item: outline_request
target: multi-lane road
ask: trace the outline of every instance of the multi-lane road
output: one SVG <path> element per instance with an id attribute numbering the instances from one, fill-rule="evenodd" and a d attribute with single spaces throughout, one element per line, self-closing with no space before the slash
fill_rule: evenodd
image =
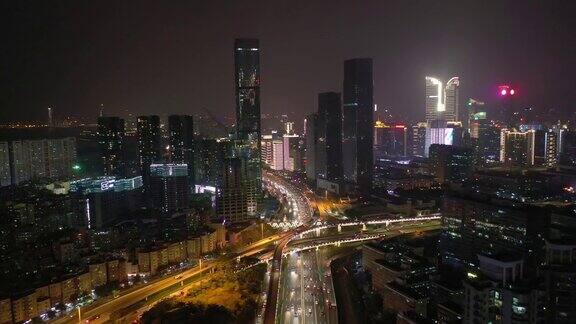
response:
<path id="1" fill-rule="evenodd" d="M 103 323 L 109 320 L 114 313 L 138 305 L 140 310 L 144 309 L 153 302 L 147 299 L 162 291 L 182 289 L 203 277 L 197 275 L 233 264 L 237 259 L 257 254 L 272 255 L 270 270 L 267 274 L 268 289 L 265 293 L 264 311 L 259 313 L 258 322 L 269 324 L 276 323 L 337 323 L 338 318 L 327 253 L 331 248 L 312 249 L 291 254 L 284 258 L 289 243 L 295 246 L 317 242 L 323 242 L 348 236 L 355 231 L 362 231 L 353 227 L 345 229 L 341 232 L 335 228 L 319 230 L 301 237 L 301 233 L 313 228 L 313 207 L 315 199 L 308 189 L 302 184 L 293 182 L 271 172 L 263 172 L 264 184 L 272 189 L 285 204 L 288 221 L 295 226 L 279 234 L 271 236 L 235 251 L 226 256 L 215 260 L 203 262 L 202 267 L 198 266 L 168 277 L 157 279 L 143 286 L 134 288 L 114 298 L 99 301 L 82 309 L 82 319 L 90 319 L 92 323 Z M 78 323 L 78 313 L 73 313 L 65 317 L 59 318 L 51 322 L 59 324 Z M 397 225 L 385 229 L 373 227 L 363 233 L 375 232 L 379 235 L 386 231 L 397 230 Z M 418 225 L 426 227 L 424 223 Z"/>
<path id="2" fill-rule="evenodd" d="M 91 323 L 104 323 L 110 319 L 113 313 L 139 303 L 146 304 L 147 299 L 151 296 L 166 289 L 180 285 L 184 287 L 184 282 L 189 282 L 191 278 L 201 273 L 208 272 L 221 267 L 234 264 L 238 258 L 248 257 L 271 249 L 274 242 L 283 236 L 278 235 L 274 235 L 241 248 L 225 257 L 211 261 L 203 261 L 201 267 L 197 266 L 179 273 L 174 273 L 168 277 L 158 279 L 140 287 L 135 288 L 114 298 L 98 301 L 81 309 L 81 317 L 82 321 L 88 321 Z M 51 323 L 61 324 L 78 323 L 78 312 L 71 312 L 69 315 L 55 319 Z"/>

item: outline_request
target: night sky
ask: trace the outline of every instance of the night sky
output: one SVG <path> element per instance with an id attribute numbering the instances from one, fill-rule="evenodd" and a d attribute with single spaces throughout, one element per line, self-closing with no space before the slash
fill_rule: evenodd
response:
<path id="1" fill-rule="evenodd" d="M 576 1 L 271 1 L 52 1 L 2 1 L 1 10 L 0 122 L 15 120 L 45 120 L 46 107 L 53 106 L 57 116 L 67 115 L 96 117 L 102 103 L 108 115 L 119 114 L 126 109 L 136 114 L 196 113 L 206 108 L 218 115 L 234 116 L 233 65 L 233 40 L 237 37 L 258 37 L 261 43 L 262 113 L 275 114 L 292 110 L 299 119 L 316 108 L 317 92 L 341 91 L 343 60 L 355 57 L 370 57 L 374 58 L 375 103 L 392 111 L 398 119 L 424 119 L 424 76 L 431 75 L 446 79 L 453 75 L 461 76 L 461 98 L 475 97 L 493 102 L 495 86 L 502 81 L 516 84 L 521 95 L 520 105 L 566 112 L 576 111 Z"/>

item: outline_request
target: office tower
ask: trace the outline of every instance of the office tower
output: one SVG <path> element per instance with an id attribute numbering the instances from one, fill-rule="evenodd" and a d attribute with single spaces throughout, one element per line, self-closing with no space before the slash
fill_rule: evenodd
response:
<path id="1" fill-rule="evenodd" d="M 13 184 L 18 184 L 22 182 L 34 179 L 66 179 L 73 176 L 73 168 L 76 162 L 76 143 L 75 138 L 68 137 L 66 138 L 31 140 L 11 141 L 8 145 L 10 157 L 10 167 Z"/>
<path id="2" fill-rule="evenodd" d="M 432 127 L 429 123 L 426 130 L 425 149 L 425 156 L 428 156 L 429 152 L 429 147 L 434 144 L 447 145 L 454 145 L 458 146 L 461 145 L 462 141 L 463 130 L 459 122 L 452 122 L 441 124 L 434 122 Z"/>
<path id="3" fill-rule="evenodd" d="M 459 78 L 455 77 L 451 78 L 446 85 L 446 88 L 444 88 L 442 81 L 436 78 L 430 77 L 426 77 L 426 99 L 425 103 L 426 113 L 426 120 L 431 127 L 437 127 L 435 123 L 455 122 L 459 121 L 458 115 L 459 111 Z"/>
<path id="4" fill-rule="evenodd" d="M 12 184 L 12 179 L 10 169 L 9 142 L 0 142 L 0 187 L 8 186 Z"/>
<path id="5" fill-rule="evenodd" d="M 342 131 L 343 173 L 345 181 L 355 183 L 361 196 L 366 196 L 371 192 L 373 173 L 373 101 L 373 83 L 372 58 L 358 58 L 345 61 L 344 66 L 343 99 L 343 126 Z"/>
<path id="6" fill-rule="evenodd" d="M 240 141 L 236 145 L 237 156 L 246 160 L 246 168 L 241 169 L 247 173 L 243 178 L 248 195 L 248 203 L 254 206 L 248 208 L 250 215 L 255 217 L 256 207 L 256 203 L 260 200 L 261 194 L 261 126 L 260 103 L 260 74 L 259 51 L 259 41 L 256 39 L 236 39 L 234 44 L 235 72 L 236 114 L 237 139 Z"/>
<path id="7" fill-rule="evenodd" d="M 168 127 L 171 159 L 171 163 L 187 164 L 188 168 L 188 174 L 190 185 L 191 187 L 194 183 L 194 161 L 193 157 L 194 141 L 194 136 L 193 117 L 188 115 L 170 115 L 168 119 Z"/>
<path id="8" fill-rule="evenodd" d="M 126 171 L 125 166 L 124 151 L 125 125 L 124 120 L 118 117 L 98 117 L 98 140 L 104 175 L 121 177 L 125 175 Z"/>
<path id="9" fill-rule="evenodd" d="M 374 127 L 374 154 L 376 159 L 379 159 L 387 157 L 398 157 L 407 155 L 407 140 L 408 134 L 406 125 L 397 124 L 395 125 L 387 125 L 380 121 L 376 121 Z"/>
<path id="10" fill-rule="evenodd" d="M 160 120 L 158 116 L 153 115 L 151 116 L 139 116 L 137 122 L 137 132 L 139 155 L 140 168 L 146 190 L 148 187 L 150 176 L 150 164 L 161 162 L 161 145 L 160 124 Z"/>
<path id="11" fill-rule="evenodd" d="M 294 122 L 293 122 L 288 121 L 284 123 L 284 134 L 289 135 L 295 134 L 294 133 Z"/>
<path id="12" fill-rule="evenodd" d="M 463 182 L 468 180 L 472 173 L 474 162 L 472 149 L 449 145 L 432 144 L 429 153 L 431 168 L 433 173 L 440 183 L 451 182 Z"/>
<path id="13" fill-rule="evenodd" d="M 473 124 L 477 121 L 486 119 L 486 112 L 484 108 L 485 103 L 477 99 L 469 98 L 467 105 L 467 114 L 466 123 L 464 126 L 471 134 L 471 138 L 478 138 L 477 133 L 475 137 L 473 134 Z"/>
<path id="14" fill-rule="evenodd" d="M 444 113 L 446 109 L 443 98 L 444 93 L 443 90 L 443 86 L 442 82 L 438 79 L 430 77 L 426 77 L 426 99 L 425 103 L 426 113 L 426 120 L 429 124 L 440 120 L 444 121 L 445 119 Z"/>
<path id="15" fill-rule="evenodd" d="M 316 158 L 317 134 L 317 124 L 318 114 L 314 113 L 307 116 L 305 120 L 306 151 L 305 153 L 306 161 L 306 176 L 309 181 L 316 181 Z"/>
<path id="16" fill-rule="evenodd" d="M 294 134 L 290 135 L 286 134 L 283 137 L 283 168 L 284 170 L 293 172 L 297 170 L 299 155 L 299 145 L 300 137 Z"/>
<path id="17" fill-rule="evenodd" d="M 243 159 L 237 158 L 226 158 L 223 162 L 221 173 L 221 181 L 217 195 L 217 217 L 222 218 L 229 222 L 235 222 L 248 220 L 253 217 L 248 212 L 247 190 L 245 186 L 246 166 Z"/>
<path id="18" fill-rule="evenodd" d="M 413 126 L 412 127 L 412 144 L 411 149 L 412 156 L 416 156 L 423 157 L 425 156 L 426 141 L 426 137 L 427 123 L 425 122 L 420 122 Z"/>
<path id="19" fill-rule="evenodd" d="M 460 121 L 459 114 L 459 77 L 453 77 L 446 83 L 445 92 L 445 108 L 444 117 L 447 122 L 456 122 Z"/>
<path id="20" fill-rule="evenodd" d="M 150 169 L 150 190 L 153 207 L 160 209 L 164 212 L 170 212 L 187 208 L 189 206 L 190 190 L 188 176 L 188 166 L 185 164 L 151 164 Z"/>
<path id="21" fill-rule="evenodd" d="M 506 129 L 501 129 L 500 150 L 500 161 L 506 165 L 525 166 L 530 166 L 534 165 L 535 130 L 529 130 L 525 132 L 517 131 Z"/>
<path id="22" fill-rule="evenodd" d="M 316 134 L 317 138 L 316 155 L 316 175 L 320 178 L 334 182 L 342 180 L 342 158 L 342 118 L 340 93 L 332 92 L 327 92 L 318 94 L 318 106 Z"/>
<path id="23" fill-rule="evenodd" d="M 129 215 L 143 207 L 142 185 L 143 187 L 142 177 L 126 178 L 117 178 L 113 176 L 106 176 L 95 178 L 86 178 L 70 182 L 70 193 L 76 204 L 76 208 L 79 214 L 83 215 L 87 229 L 100 229 L 114 224 L 122 220 L 122 217 L 133 217 Z"/>
<path id="24" fill-rule="evenodd" d="M 253 136 L 260 137 L 260 74 L 259 51 L 259 41 L 256 39 L 236 39 L 234 47 L 235 59 L 236 119 L 237 131 L 240 139 L 248 139 Z"/>

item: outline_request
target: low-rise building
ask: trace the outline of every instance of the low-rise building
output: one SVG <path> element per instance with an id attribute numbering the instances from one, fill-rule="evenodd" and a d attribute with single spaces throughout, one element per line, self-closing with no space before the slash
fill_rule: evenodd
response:
<path id="1" fill-rule="evenodd" d="M 12 306 L 13 322 L 20 323 L 18 322 L 23 322 L 38 316 L 37 299 L 37 295 L 36 291 L 34 291 L 12 299 Z"/>
<path id="2" fill-rule="evenodd" d="M 89 270 L 91 278 L 91 282 L 92 288 L 98 287 L 107 284 L 108 280 L 107 279 L 107 269 L 106 262 L 99 262 L 97 263 L 93 263 L 89 265 Z"/>

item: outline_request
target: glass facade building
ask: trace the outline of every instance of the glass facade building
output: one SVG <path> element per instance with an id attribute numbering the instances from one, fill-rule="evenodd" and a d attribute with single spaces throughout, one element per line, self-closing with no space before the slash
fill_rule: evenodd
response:
<path id="1" fill-rule="evenodd" d="M 255 216 L 258 202 L 261 196 L 261 182 L 262 178 L 261 169 L 261 126 L 260 103 L 260 53 L 259 40 L 255 39 L 236 39 L 234 46 L 235 70 L 236 116 L 236 132 L 237 140 L 234 144 L 234 156 L 246 161 L 246 168 L 242 170 L 247 173 L 242 177 L 243 181 L 243 187 L 247 194 L 248 208 L 248 212 L 251 216 Z"/>
<path id="2" fill-rule="evenodd" d="M 371 58 L 357 58 L 344 61 L 343 106 L 342 146 L 343 154 L 343 174 L 345 180 L 355 184 L 360 195 L 366 195 L 371 191 L 373 174 L 373 111 L 374 107 L 373 98 L 373 64 Z"/>
<path id="3" fill-rule="evenodd" d="M 342 123 L 341 100 L 340 93 L 332 92 L 327 92 L 318 94 L 318 114 L 316 134 L 317 138 L 316 157 L 316 175 L 321 178 L 331 181 L 338 181 L 342 179 Z"/>

